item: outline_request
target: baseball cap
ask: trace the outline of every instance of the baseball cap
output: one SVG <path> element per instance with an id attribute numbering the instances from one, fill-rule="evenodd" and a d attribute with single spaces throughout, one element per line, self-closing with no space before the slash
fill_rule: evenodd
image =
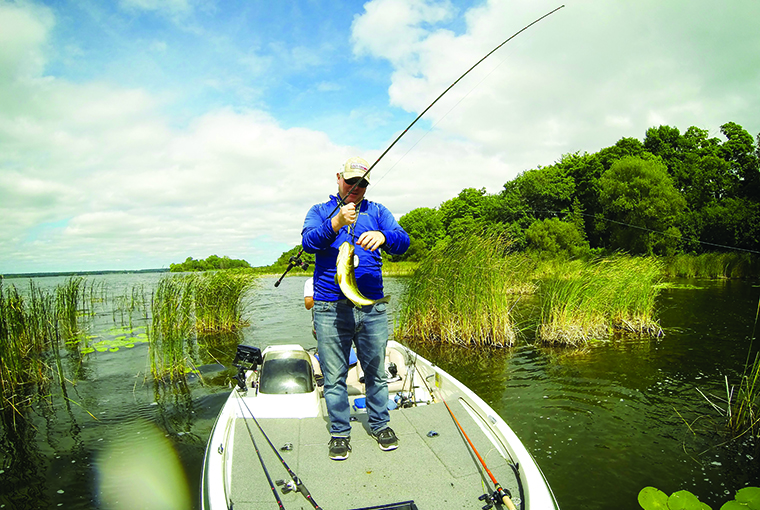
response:
<path id="1" fill-rule="evenodd" d="M 364 175 L 370 167 L 367 161 L 359 157 L 352 157 L 345 162 L 342 173 L 341 174 L 344 180 L 350 179 L 356 177 L 363 177 L 368 183 L 370 179 L 370 174 Z"/>

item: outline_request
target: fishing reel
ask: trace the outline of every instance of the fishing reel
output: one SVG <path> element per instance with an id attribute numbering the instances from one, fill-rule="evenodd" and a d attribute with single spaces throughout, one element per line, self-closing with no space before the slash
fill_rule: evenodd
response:
<path id="1" fill-rule="evenodd" d="M 303 261 L 300 256 L 302 252 L 295 256 L 290 256 L 288 265 L 286 269 L 280 278 L 275 282 L 274 286 L 278 288 L 282 280 L 289 271 L 295 267 L 299 267 L 306 271 L 310 265 L 307 261 Z"/>
<path id="2" fill-rule="evenodd" d="M 241 391 L 248 391 L 245 382 L 245 372 L 248 370 L 255 370 L 263 361 L 263 357 L 261 351 L 258 347 L 243 345 L 238 345 L 235 357 L 233 361 L 233 366 L 237 368 L 238 371 L 234 378 L 237 382 L 238 386 Z"/>
<path id="3" fill-rule="evenodd" d="M 481 501 L 486 502 L 486 505 L 482 507 L 482 510 L 488 510 L 495 506 L 501 507 L 503 503 L 505 498 L 511 498 L 512 496 L 510 490 L 500 487 L 491 494 L 486 493 L 477 498 Z"/>
<path id="4" fill-rule="evenodd" d="M 304 270 L 307 270 L 309 266 L 309 263 L 305 261 L 301 260 L 301 258 L 296 256 L 291 256 L 289 260 L 289 265 L 292 267 L 300 267 Z"/>

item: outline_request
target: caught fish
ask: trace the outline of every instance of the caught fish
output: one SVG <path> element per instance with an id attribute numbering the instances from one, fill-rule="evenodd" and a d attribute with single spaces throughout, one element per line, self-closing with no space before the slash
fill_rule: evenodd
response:
<path id="1" fill-rule="evenodd" d="M 359 291 L 355 276 L 354 247 L 352 243 L 345 241 L 340 247 L 336 262 L 336 282 L 345 296 L 357 306 L 373 305 L 377 300 L 372 300 L 366 297 Z"/>

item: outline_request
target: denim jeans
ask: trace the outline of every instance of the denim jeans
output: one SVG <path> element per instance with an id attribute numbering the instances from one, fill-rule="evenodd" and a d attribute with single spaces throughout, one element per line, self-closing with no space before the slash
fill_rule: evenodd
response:
<path id="1" fill-rule="evenodd" d="M 314 309 L 314 324 L 316 331 L 320 366 L 324 377 L 324 395 L 330 421 L 330 431 L 333 436 L 349 436 L 351 432 L 349 403 L 346 382 L 349 355 L 352 343 L 356 346 L 356 353 L 364 372 L 368 418 L 368 422 L 372 432 L 378 432 L 387 427 L 390 418 L 388 410 L 388 392 L 385 371 L 385 353 L 388 337 L 388 326 L 386 314 L 387 303 L 355 307 L 348 299 L 335 302 L 315 301 Z"/>

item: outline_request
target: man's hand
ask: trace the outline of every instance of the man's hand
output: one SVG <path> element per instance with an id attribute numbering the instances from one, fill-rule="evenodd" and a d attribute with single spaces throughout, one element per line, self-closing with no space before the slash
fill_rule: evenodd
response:
<path id="1" fill-rule="evenodd" d="M 344 226 L 352 224 L 356 219 L 357 214 L 354 203 L 349 203 L 340 208 L 339 213 L 332 217 L 331 221 L 332 225 L 334 231 L 337 232 Z"/>
<path id="2" fill-rule="evenodd" d="M 367 231 L 362 233 L 358 240 L 356 244 L 360 246 L 366 250 L 374 251 L 385 243 L 386 241 L 385 235 L 378 231 Z"/>

